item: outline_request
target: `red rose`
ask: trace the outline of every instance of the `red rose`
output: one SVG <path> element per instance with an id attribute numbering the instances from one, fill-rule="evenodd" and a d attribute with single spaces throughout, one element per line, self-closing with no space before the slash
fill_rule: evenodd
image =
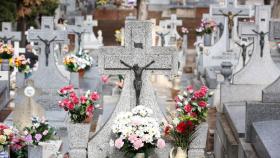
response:
<path id="1" fill-rule="evenodd" d="M 91 105 L 87 107 L 86 110 L 86 115 L 90 117 L 94 116 L 93 115 L 94 107 L 95 106 Z"/>
<path id="2" fill-rule="evenodd" d="M 189 113 L 190 112 L 192 111 L 192 106 L 189 104 L 185 106 L 184 107 L 185 112 Z"/>
<path id="3" fill-rule="evenodd" d="M 194 93 L 194 97 L 197 98 L 201 97 L 200 96 L 199 91 L 195 91 Z"/>
<path id="4" fill-rule="evenodd" d="M 184 133 L 187 127 L 187 124 L 184 122 L 180 122 L 177 126 L 176 128 L 177 132 L 182 133 Z"/>
<path id="5" fill-rule="evenodd" d="M 206 92 L 202 91 L 200 91 L 198 95 L 199 95 L 199 98 L 203 98 L 206 94 Z"/>
<path id="6" fill-rule="evenodd" d="M 203 108 L 207 106 L 207 103 L 204 101 L 200 101 L 198 104 L 199 106 Z"/>
<path id="7" fill-rule="evenodd" d="M 171 125 L 167 125 L 164 129 L 164 134 L 165 136 L 170 134 L 172 127 Z"/>
<path id="8" fill-rule="evenodd" d="M 204 85 L 205 86 L 202 86 L 200 90 L 206 93 L 208 92 L 208 88 Z"/>
<path id="9" fill-rule="evenodd" d="M 189 93 L 193 93 L 193 87 L 192 86 L 188 86 L 186 89 Z"/>
<path id="10" fill-rule="evenodd" d="M 192 121 L 189 121 L 189 119 L 186 123 L 187 127 L 192 127 L 193 125 Z"/>
<path id="11" fill-rule="evenodd" d="M 69 101 L 66 106 L 69 110 L 73 110 L 75 105 L 73 104 L 74 103 Z"/>
<path id="12" fill-rule="evenodd" d="M 87 97 L 83 96 L 81 96 L 80 99 L 81 103 L 84 104 L 87 102 Z"/>
<path id="13" fill-rule="evenodd" d="M 90 100 L 97 101 L 100 97 L 100 96 L 97 92 L 93 92 L 90 97 L 92 99 Z"/>

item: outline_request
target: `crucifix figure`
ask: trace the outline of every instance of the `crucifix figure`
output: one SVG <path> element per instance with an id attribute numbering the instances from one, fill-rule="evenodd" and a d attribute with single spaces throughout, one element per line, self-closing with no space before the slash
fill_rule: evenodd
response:
<path id="1" fill-rule="evenodd" d="M 5 44 L 9 43 L 7 42 L 14 38 L 14 36 L 7 38 L 5 35 L 2 39 L 0 36 L 1 42 L 2 40 L 4 44 Z"/>
<path id="2" fill-rule="evenodd" d="M 128 64 L 121 60 L 119 61 L 124 65 L 130 69 L 128 70 L 133 70 L 134 72 L 135 78 L 133 82 L 134 87 L 136 95 L 136 105 L 137 107 L 140 103 L 140 100 L 139 100 L 141 92 L 142 86 L 142 74 L 144 70 L 145 70 L 154 63 L 156 62 L 154 60 L 150 62 L 150 63 L 143 67 L 141 67 L 137 64 L 135 64 L 132 66 Z"/>
<path id="3" fill-rule="evenodd" d="M 82 35 L 86 32 L 79 32 L 72 30 L 74 34 L 75 33 L 77 35 L 78 39 L 78 49 L 79 51 L 81 47 Z"/>
<path id="4" fill-rule="evenodd" d="M 243 67 L 245 67 L 246 58 L 247 48 L 253 44 L 254 42 L 251 43 L 247 45 L 243 44 L 239 44 L 238 42 L 234 42 L 242 49 L 242 55 L 243 63 Z"/>
<path id="5" fill-rule="evenodd" d="M 264 33 L 263 31 L 259 32 L 255 31 L 257 30 L 252 30 L 254 33 L 260 36 L 260 42 L 261 52 L 260 56 L 263 57 L 263 50 L 265 43 L 265 35 L 266 35 L 270 32 Z"/>
<path id="6" fill-rule="evenodd" d="M 170 32 L 165 33 L 165 34 L 161 32 L 162 33 L 156 32 L 156 34 L 160 37 L 161 41 L 161 46 L 164 47 L 165 45 L 165 36 L 169 34 Z"/>
<path id="7" fill-rule="evenodd" d="M 225 13 L 221 10 L 219 10 L 222 14 L 224 16 L 228 18 L 228 24 L 229 36 L 230 40 L 232 36 L 232 31 L 234 24 L 234 17 L 239 16 L 242 11 L 241 9 L 238 13 L 234 14 L 233 12 L 229 11 L 227 14 Z"/>
<path id="8" fill-rule="evenodd" d="M 56 36 L 52 39 L 51 40 L 43 39 L 39 36 L 37 36 L 39 40 L 43 42 L 45 45 L 45 49 L 46 61 L 47 62 L 45 63 L 47 67 L 48 65 L 48 60 L 50 52 L 50 46 L 53 41 L 56 41 L 54 40 L 58 37 Z"/>

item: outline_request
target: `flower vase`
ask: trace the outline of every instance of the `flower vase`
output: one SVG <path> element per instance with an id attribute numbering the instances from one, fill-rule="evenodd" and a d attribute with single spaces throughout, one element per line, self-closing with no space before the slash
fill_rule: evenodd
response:
<path id="1" fill-rule="evenodd" d="M 2 59 L 1 67 L 1 71 L 10 71 L 9 59 Z"/>
<path id="2" fill-rule="evenodd" d="M 21 88 L 25 86 L 25 81 L 26 81 L 25 77 L 25 73 L 21 72 L 17 72 L 16 75 L 16 86 L 17 88 Z"/>
<path id="3" fill-rule="evenodd" d="M 196 37 L 196 42 L 198 42 L 202 40 L 202 36 L 198 35 Z"/>
<path id="4" fill-rule="evenodd" d="M 71 158 L 86 158 L 87 154 L 87 152 L 86 150 L 88 142 L 90 130 L 90 123 L 69 123 L 67 127 L 68 136 L 69 144 L 69 149 L 70 149 L 69 153 Z"/>
<path id="5" fill-rule="evenodd" d="M 60 148 L 62 144 L 62 140 L 50 140 L 52 141 L 42 142 L 41 141 L 40 146 L 42 146 L 43 150 L 42 149 L 43 158 L 49 158 L 58 153 Z"/>
<path id="6" fill-rule="evenodd" d="M 10 158 L 9 146 L 5 146 L 3 147 L 2 145 L 2 149 L 0 151 L 0 158 Z"/>
<path id="7" fill-rule="evenodd" d="M 79 77 L 83 78 L 82 77 L 84 76 L 85 72 L 85 70 L 80 70 L 79 73 Z"/>
<path id="8" fill-rule="evenodd" d="M 145 153 L 137 153 L 134 158 L 145 158 Z"/>
<path id="9" fill-rule="evenodd" d="M 182 149 L 181 147 L 176 147 L 178 148 L 172 148 L 170 152 L 170 158 L 187 158 L 187 151 Z"/>
<path id="10" fill-rule="evenodd" d="M 39 145 L 38 146 L 30 145 L 28 147 L 28 158 L 43 158 L 43 147 Z"/>
<path id="11" fill-rule="evenodd" d="M 232 66 L 233 66 L 231 62 L 222 62 L 221 66 L 222 70 L 221 68 L 221 73 L 224 77 L 225 83 L 228 84 L 230 83 L 230 76 L 231 76 L 233 71 L 232 70 Z"/>
<path id="12" fill-rule="evenodd" d="M 77 72 L 71 72 L 70 75 L 70 85 L 74 85 L 72 86 L 76 89 L 77 88 L 79 88 L 79 73 Z"/>
<path id="13" fill-rule="evenodd" d="M 204 37 L 204 46 L 211 46 L 212 36 L 212 34 L 205 34 Z"/>

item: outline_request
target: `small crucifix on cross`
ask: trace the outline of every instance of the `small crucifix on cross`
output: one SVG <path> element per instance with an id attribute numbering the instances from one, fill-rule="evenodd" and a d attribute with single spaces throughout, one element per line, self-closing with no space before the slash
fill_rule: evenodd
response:
<path id="1" fill-rule="evenodd" d="M 1 42 L 2 40 L 4 44 L 7 44 L 9 40 L 13 39 L 15 37 L 13 36 L 9 37 L 9 38 L 5 36 L 3 37 L 4 38 L 0 37 Z"/>
<path id="2" fill-rule="evenodd" d="M 239 16 L 237 15 L 241 15 L 239 14 L 243 12 L 242 11 L 241 9 L 238 13 L 234 14 L 233 12 L 229 11 L 227 14 L 225 13 L 221 10 L 219 10 L 222 14 L 224 16 L 228 18 L 228 24 L 229 36 L 230 40 L 232 36 L 232 31 L 234 24 L 234 17 Z"/>
<path id="3" fill-rule="evenodd" d="M 51 40 L 43 39 L 39 36 L 37 36 L 41 42 L 42 41 L 45 45 L 45 49 L 46 61 L 46 66 L 48 66 L 48 60 L 50 52 L 50 46 L 53 41 L 56 41 L 54 40 L 58 37 L 56 36 L 52 39 Z"/>
<path id="4" fill-rule="evenodd" d="M 140 96 L 142 87 L 142 75 L 143 71 L 147 69 L 149 67 L 154 63 L 156 62 L 154 60 L 150 62 L 150 63 L 143 67 L 141 67 L 137 64 L 135 64 L 132 66 L 128 64 L 121 60 L 119 61 L 125 66 L 129 68 L 129 70 L 133 70 L 134 72 L 135 78 L 133 82 L 136 95 L 136 105 L 137 107 L 140 103 L 140 98 L 139 100 Z"/>
<path id="5" fill-rule="evenodd" d="M 266 35 L 270 32 L 264 33 L 263 31 L 259 32 L 255 31 L 257 30 L 252 30 L 254 33 L 260 36 L 260 42 L 261 52 L 260 56 L 263 57 L 263 50 L 265 43 L 265 35 Z"/>
<path id="6" fill-rule="evenodd" d="M 164 47 L 165 45 L 165 36 L 169 34 L 170 32 L 165 33 L 165 34 L 161 32 L 162 33 L 156 32 L 156 34 L 160 37 L 161 41 L 161 46 Z"/>

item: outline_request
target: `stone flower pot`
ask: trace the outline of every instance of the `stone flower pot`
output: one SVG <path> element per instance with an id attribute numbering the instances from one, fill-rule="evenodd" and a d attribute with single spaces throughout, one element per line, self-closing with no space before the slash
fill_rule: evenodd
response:
<path id="1" fill-rule="evenodd" d="M 212 36 L 212 34 L 204 34 L 204 46 L 211 46 Z"/>
<path id="2" fill-rule="evenodd" d="M 86 150 L 88 142 L 90 129 L 90 123 L 79 123 L 73 124 L 75 123 L 69 123 L 67 127 L 68 136 L 69 144 L 70 151 L 69 152 L 71 158 L 86 158 L 87 154 L 87 152 Z"/>
<path id="3" fill-rule="evenodd" d="M 43 150 L 42 149 L 43 158 L 50 158 L 57 154 L 58 153 L 61 146 L 62 145 L 62 141 L 60 140 L 50 140 L 52 141 L 42 142 L 41 141 L 40 146 L 42 146 Z"/>
<path id="4" fill-rule="evenodd" d="M 28 148 L 28 158 L 43 158 L 43 147 L 40 145 L 36 146 L 32 145 L 29 145 Z"/>
<path id="5" fill-rule="evenodd" d="M 186 149 L 184 150 L 180 147 L 175 148 L 173 147 L 170 152 L 170 158 L 187 158 L 187 150 Z"/>
<path id="6" fill-rule="evenodd" d="M 10 71 L 9 60 L 10 59 L 2 59 L 1 67 L 1 71 Z"/>
<path id="7" fill-rule="evenodd" d="M 232 66 L 233 66 L 231 62 L 222 62 L 221 66 L 222 70 L 221 68 L 221 73 L 224 77 L 226 83 L 229 83 L 230 81 L 230 76 L 231 76 L 233 71 L 232 70 Z"/>

